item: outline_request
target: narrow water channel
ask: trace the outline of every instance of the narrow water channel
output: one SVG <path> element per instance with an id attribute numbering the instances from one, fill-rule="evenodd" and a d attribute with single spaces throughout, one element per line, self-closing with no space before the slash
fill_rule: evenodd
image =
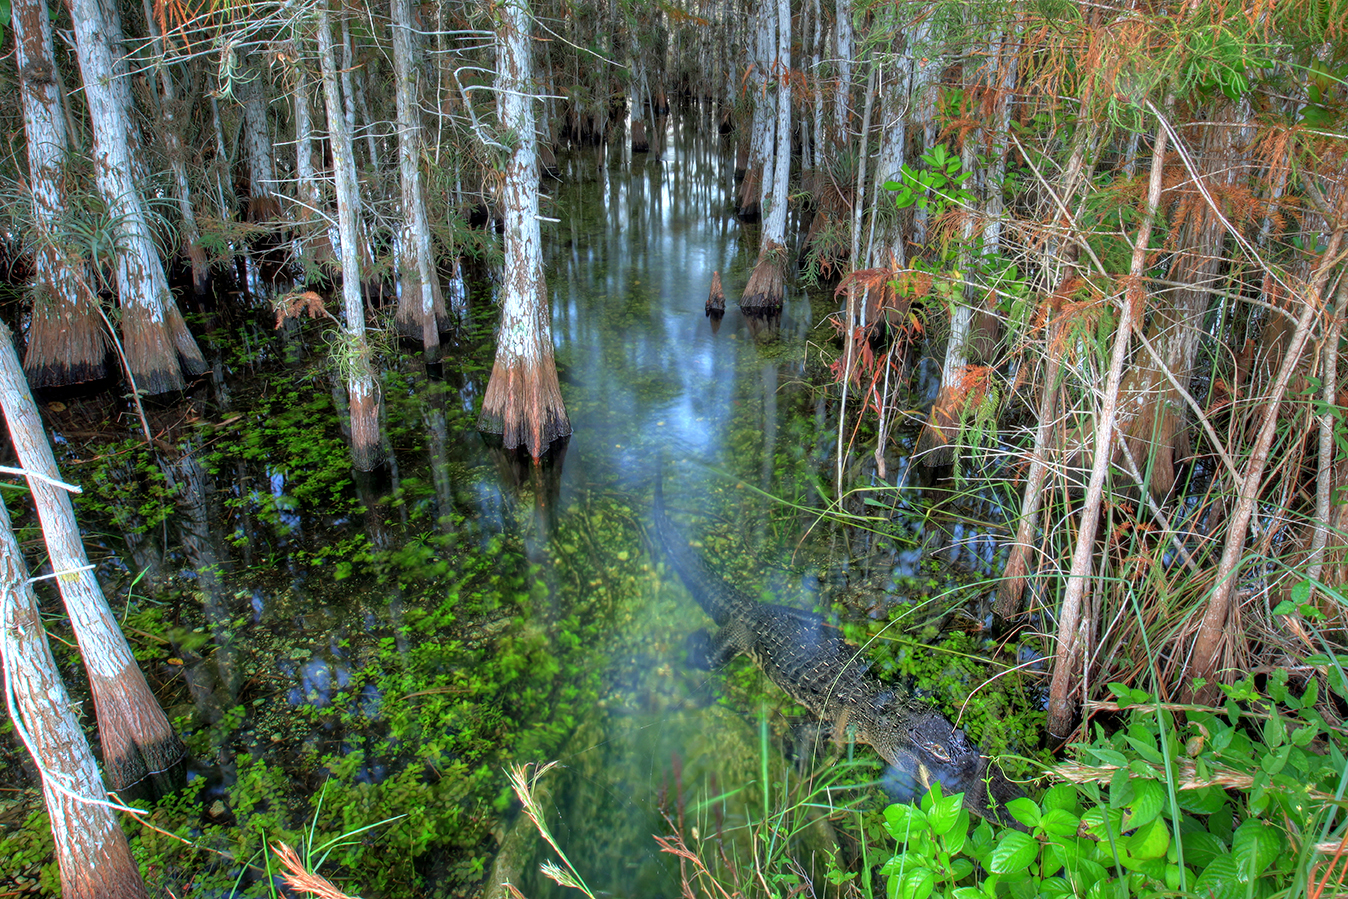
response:
<path id="1" fill-rule="evenodd" d="M 783 696 L 747 664 L 715 677 L 685 664 L 687 637 L 710 622 L 660 560 L 647 535 L 655 478 L 662 477 L 669 511 L 726 574 L 750 590 L 802 609 L 842 599 L 864 620 L 911 614 L 888 653 L 896 677 L 911 674 L 901 633 L 970 603 L 951 585 L 990 573 L 996 547 L 983 528 L 937 518 L 920 502 L 888 494 L 863 528 L 841 527 L 818 514 L 831 490 L 837 402 L 820 386 L 834 347 L 827 294 L 812 296 L 791 280 L 780 320 L 747 320 L 734 305 L 757 255 L 757 232 L 731 215 L 733 148 L 701 115 L 671 116 L 660 156 L 580 149 L 562 158 L 562 180 L 545 183 L 547 277 L 563 394 L 575 434 L 551 468 L 508 465 L 472 429 L 491 354 L 478 347 L 493 322 L 489 281 L 469 285 L 473 317 L 441 383 L 391 361 L 384 381 L 391 470 L 377 480 L 351 478 L 334 407 L 342 400 L 325 371 L 260 325 L 244 325 L 231 342 L 250 349 L 217 356 L 217 389 L 176 420 L 184 451 L 174 461 L 70 446 L 64 464 L 100 486 L 81 514 L 109 532 L 101 573 L 119 588 L 131 634 L 145 638 L 147 664 L 194 751 L 189 785 L 164 819 L 201 848 L 193 855 L 148 833 L 144 851 L 171 856 L 200 888 L 265 890 L 257 876 L 237 873 L 263 838 L 299 830 L 336 836 L 388 818 L 334 855 L 354 892 L 367 896 L 473 896 L 517 818 L 502 772 L 510 762 L 562 762 L 545 783 L 544 808 L 557 840 L 599 895 L 679 896 L 681 864 L 653 841 L 681 821 L 685 837 L 745 862 L 754 827 L 800 778 L 781 751 L 792 739 Z M 530 899 L 564 893 L 536 872 L 547 851 L 530 835 L 515 868 Z M 712 272 L 720 271 L 730 308 L 720 321 L 703 314 Z M 163 559 L 159 586 L 130 585 L 134 571 Z M 814 799 L 843 806 L 860 796 L 853 785 Z M 826 853 L 807 854 L 803 876 L 821 877 Z M 992 496 L 970 516 L 996 522 L 999 506 Z M 859 770 L 841 779 L 862 785 L 877 772 Z M 68 433 L 89 427 L 65 412 Z M 968 669 L 951 668 L 956 693 Z"/>

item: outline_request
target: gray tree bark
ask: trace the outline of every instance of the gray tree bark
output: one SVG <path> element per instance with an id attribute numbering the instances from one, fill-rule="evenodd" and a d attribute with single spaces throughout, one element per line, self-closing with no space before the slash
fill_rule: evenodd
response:
<path id="1" fill-rule="evenodd" d="M 23 378 L 8 329 L 0 323 L 0 399 L 13 446 L 29 478 L 29 487 L 41 522 L 51 564 L 60 577 L 56 578 L 87 670 L 100 729 L 100 737 L 110 786 L 115 790 L 124 789 L 151 775 L 168 770 L 184 756 L 184 749 L 145 680 L 89 566 L 67 491 L 52 485 L 61 479 L 35 403 Z"/>
<path id="2" fill-rule="evenodd" d="M 3 643 L 4 681 L 8 684 L 9 716 L 40 772 L 45 803 L 50 818 L 64 899 L 140 899 L 148 894 L 113 810 L 107 804 L 96 762 L 51 652 L 27 572 L 5 505 L 0 500 L 0 639 Z"/>
<path id="3" fill-rule="evenodd" d="M 317 27 L 328 127 L 333 156 L 338 216 L 345 324 L 345 345 L 342 349 L 341 367 L 347 384 L 350 415 L 353 464 L 358 470 L 371 471 L 380 463 L 382 454 L 379 431 L 380 401 L 370 360 L 361 283 L 359 226 L 360 204 L 352 147 L 352 138 L 344 108 L 328 11 L 326 3 L 319 7 Z"/>
<path id="4" fill-rule="evenodd" d="M 208 368 L 170 293 L 160 258 L 151 235 L 142 197 L 133 177 L 133 161 L 129 144 L 129 88 L 119 73 L 107 39 L 110 27 L 97 0 L 70 0 L 77 50 L 93 132 L 95 180 L 118 233 L 117 273 L 118 293 L 122 307 L 123 346 L 127 365 L 138 389 L 151 395 L 184 388 L 184 373 L 195 376 Z"/>
<path id="5" fill-rule="evenodd" d="M 551 333 L 550 314 L 543 269 L 539 217 L 539 179 L 530 49 L 531 19 L 527 0 L 507 0 L 499 7 L 496 33 L 498 112 L 502 129 L 509 137 L 510 153 L 505 172 L 502 202 L 505 221 L 505 271 L 502 289 L 502 313 L 495 359 L 478 426 L 481 431 L 501 434 L 506 448 L 527 447 L 532 457 L 538 460 L 554 440 L 572 433 L 558 384 Z"/>

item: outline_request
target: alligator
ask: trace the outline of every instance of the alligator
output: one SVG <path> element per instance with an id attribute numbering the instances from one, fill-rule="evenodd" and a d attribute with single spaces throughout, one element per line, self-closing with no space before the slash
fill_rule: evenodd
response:
<path id="1" fill-rule="evenodd" d="M 862 650 L 842 638 L 820 615 L 751 598 L 711 570 L 665 515 L 661 484 L 656 484 L 653 526 L 670 566 L 719 629 L 710 637 L 704 629 L 690 637 L 689 657 L 698 667 L 719 668 L 741 654 L 749 656 L 792 700 L 810 711 L 838 739 L 871 745 L 888 765 L 883 781 L 890 793 L 923 794 L 937 781 L 945 793 L 963 792 L 963 805 L 972 813 L 1006 826 L 1020 827 L 1004 810 L 1006 802 L 1026 794 L 938 710 L 900 688 L 883 683 L 869 673 Z"/>

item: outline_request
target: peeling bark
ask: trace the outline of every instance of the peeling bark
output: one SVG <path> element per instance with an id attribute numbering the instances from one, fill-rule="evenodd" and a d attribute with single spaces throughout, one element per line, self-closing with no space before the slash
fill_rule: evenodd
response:
<path id="1" fill-rule="evenodd" d="M 65 182 L 64 159 L 69 147 L 53 50 L 50 18 L 45 0 L 20 0 L 13 5 L 11 21 L 15 32 L 15 51 L 24 116 L 30 190 L 37 245 L 34 251 L 35 291 L 24 369 L 33 387 L 61 386 L 101 378 L 106 374 L 106 358 L 109 347 L 87 269 L 70 270 L 68 256 L 59 249 L 58 233 L 65 210 Z"/>
<path id="2" fill-rule="evenodd" d="M 393 44 L 396 85 L 395 94 L 399 124 L 399 165 L 404 228 L 400 247 L 401 293 L 395 320 L 404 336 L 421 339 L 427 361 L 438 361 L 441 325 L 447 323 L 445 303 L 435 265 L 421 168 L 422 128 L 420 109 L 420 69 L 414 56 L 412 20 L 413 12 L 410 0 L 391 0 Z"/>
<path id="3" fill-rule="evenodd" d="M 350 409 L 353 464 L 357 470 L 371 471 L 383 458 L 379 430 L 380 404 L 367 341 L 361 280 L 359 227 L 360 203 L 348 120 L 344 111 L 328 10 L 325 4 L 318 12 L 317 31 L 329 133 L 333 156 L 340 243 L 346 344 L 341 351 L 344 355 L 342 366 L 347 382 Z"/>
<path id="4" fill-rule="evenodd" d="M 478 425 L 479 430 L 501 434 L 505 448 L 525 447 L 537 461 L 554 441 L 571 433 L 557 378 L 542 257 L 538 213 L 539 194 L 530 51 L 530 13 L 526 0 L 507 0 L 497 9 L 497 70 L 498 110 L 503 129 L 512 136 L 512 147 L 504 176 L 502 204 L 505 218 L 505 270 L 502 288 L 502 313 L 495 360 Z"/>
<path id="5" fill-rule="evenodd" d="M 143 899 L 147 894 L 141 875 L 112 809 L 102 803 L 106 797 L 93 754 L 80 725 L 50 649 L 7 510 L 0 500 L 0 639 L 4 640 L 5 678 L 13 697 L 9 713 L 42 775 L 43 794 L 51 825 L 64 899 Z M 0 335 L 8 346 L 9 334 Z"/>
<path id="6" fill-rule="evenodd" d="M 127 138 L 130 129 L 123 80 L 116 75 L 116 61 L 110 53 L 103 11 L 97 0 L 69 0 L 78 54 L 94 135 L 94 167 L 98 187 L 119 233 L 116 276 L 122 309 L 123 347 L 137 390 L 154 395 L 184 388 L 183 373 L 195 377 L 208 368 L 169 291 L 161 260 L 153 242 L 142 198 L 133 178 L 133 162 Z"/>
<path id="7" fill-rule="evenodd" d="M 64 573 L 57 580 L 88 674 L 100 730 L 100 738 L 109 784 L 114 790 L 123 790 L 151 775 L 167 771 L 183 758 L 185 751 L 146 682 L 89 565 L 67 492 L 40 478 L 29 477 L 30 490 L 41 521 L 50 560 L 55 571 Z M 0 324 L 0 398 L 14 448 L 25 470 L 53 481 L 61 479 L 35 403 L 21 374 L 7 328 Z"/>

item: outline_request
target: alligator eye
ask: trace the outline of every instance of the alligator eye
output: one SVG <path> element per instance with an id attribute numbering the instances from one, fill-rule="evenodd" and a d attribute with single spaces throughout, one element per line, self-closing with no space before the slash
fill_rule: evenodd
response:
<path id="1" fill-rule="evenodd" d="M 939 760 L 947 763 L 951 761 L 949 754 L 943 747 L 936 743 L 930 742 L 925 742 L 921 744 L 923 749 L 930 755 Z"/>

